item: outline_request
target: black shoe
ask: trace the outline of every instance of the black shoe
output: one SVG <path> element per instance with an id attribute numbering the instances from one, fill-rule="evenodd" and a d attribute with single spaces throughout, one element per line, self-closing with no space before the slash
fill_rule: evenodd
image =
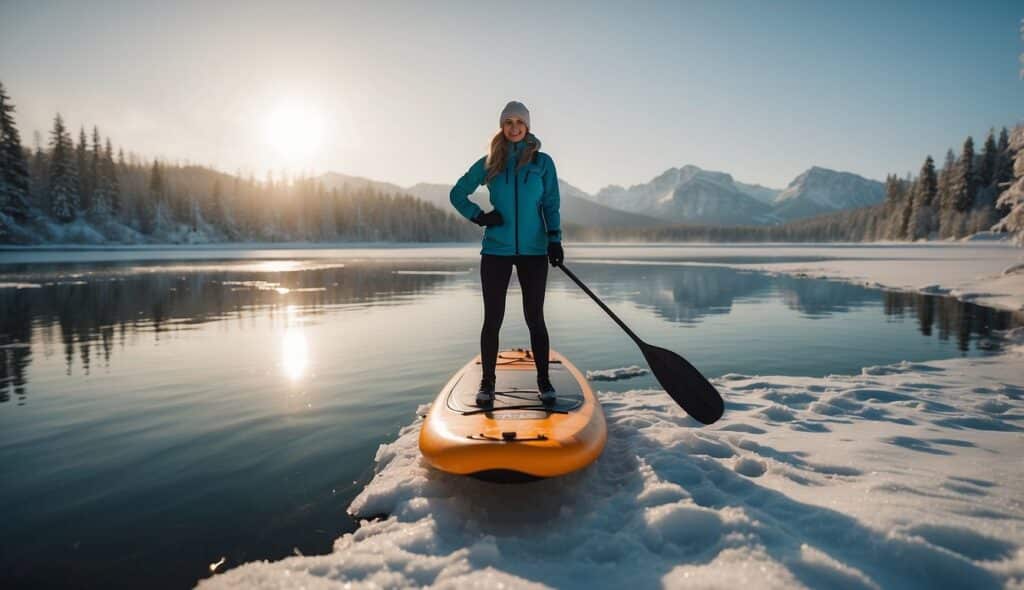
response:
<path id="1" fill-rule="evenodd" d="M 476 395 L 476 405 L 479 407 L 492 407 L 495 397 L 495 379 L 484 377 L 482 379 Z"/>
<path id="2" fill-rule="evenodd" d="M 549 379 L 547 376 L 538 376 L 537 380 L 539 395 L 539 399 L 545 404 L 553 404 L 556 400 L 556 392 Z"/>

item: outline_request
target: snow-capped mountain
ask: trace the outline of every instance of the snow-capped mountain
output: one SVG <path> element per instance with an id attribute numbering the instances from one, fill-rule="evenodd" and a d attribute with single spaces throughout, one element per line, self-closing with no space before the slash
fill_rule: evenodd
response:
<path id="1" fill-rule="evenodd" d="M 738 186 L 730 175 L 726 173 L 704 170 L 696 166 L 688 165 L 681 168 L 671 168 L 647 183 L 626 188 L 616 185 L 611 185 L 600 190 L 593 198 L 595 202 L 611 207 L 664 220 L 670 223 L 690 223 L 728 225 L 741 225 L 771 222 L 770 214 L 772 207 L 749 193 L 756 193 L 764 199 L 764 187 L 754 188 L 750 185 Z"/>
<path id="2" fill-rule="evenodd" d="M 644 227 L 660 225 L 664 223 L 658 219 L 611 208 L 593 202 L 585 192 L 560 179 L 560 210 L 562 222 L 592 227 Z M 452 185 L 433 183 L 418 183 L 407 188 L 391 183 L 331 172 L 320 176 L 326 189 L 340 188 L 346 183 L 353 187 L 362 187 L 368 185 L 381 192 L 407 194 L 431 203 L 444 211 L 455 213 L 449 198 Z M 482 187 L 469 198 L 486 209 L 490 209 L 488 190 Z"/>
<path id="3" fill-rule="evenodd" d="M 783 221 L 787 221 L 845 209 L 863 207 L 881 203 L 884 199 L 884 185 L 880 182 L 868 179 L 852 173 L 836 171 L 815 166 L 796 177 L 787 188 L 775 197 L 773 214 Z"/>
<path id="4" fill-rule="evenodd" d="M 617 185 L 611 185 L 602 189 L 593 197 L 594 201 L 613 208 L 667 220 L 671 223 L 687 223 L 733 225 L 774 224 L 840 210 L 877 204 L 884 199 L 884 187 L 882 183 L 847 172 L 840 172 L 814 166 L 793 180 L 784 191 L 736 181 L 727 173 L 704 170 L 691 164 L 679 168 L 671 168 L 646 184 L 634 185 L 627 189 Z"/>
<path id="5" fill-rule="evenodd" d="M 645 227 L 666 224 L 756 225 L 780 223 L 835 211 L 878 204 L 884 199 L 884 184 L 847 172 L 840 172 L 815 166 L 800 174 L 783 190 L 739 182 L 728 173 L 706 170 L 690 164 L 679 168 L 670 168 L 647 183 L 625 187 L 610 184 L 593 196 L 560 179 L 562 222 L 594 227 Z M 369 185 L 382 192 L 408 194 L 426 201 L 446 211 L 453 211 L 449 199 L 451 185 L 436 183 L 419 183 L 407 188 L 390 183 L 336 173 L 328 173 L 321 176 L 326 188 Z M 470 198 L 484 208 L 490 208 L 486 187 L 482 187 Z"/>
<path id="6" fill-rule="evenodd" d="M 741 191 L 763 203 L 768 204 L 772 204 L 774 200 L 781 190 L 767 187 L 757 184 L 749 184 L 734 180 L 735 186 Z"/>
<path id="7" fill-rule="evenodd" d="M 664 223 L 654 218 L 606 207 L 592 201 L 585 192 L 560 179 L 559 183 L 560 195 L 560 212 L 563 223 L 569 223 L 591 227 L 644 227 L 658 225 Z M 434 204 L 443 210 L 455 212 L 449 198 L 451 185 L 425 183 L 418 183 L 402 191 Z M 471 196 L 470 199 L 486 209 L 490 209 L 487 187 L 482 187 Z"/>

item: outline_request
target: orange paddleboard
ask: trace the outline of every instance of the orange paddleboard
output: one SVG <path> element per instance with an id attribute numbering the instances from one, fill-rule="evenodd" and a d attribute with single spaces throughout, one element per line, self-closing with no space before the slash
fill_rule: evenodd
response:
<path id="1" fill-rule="evenodd" d="M 455 374 L 440 392 L 422 424 L 419 441 L 420 450 L 428 463 L 445 472 L 499 481 L 520 481 L 564 475 L 587 466 L 600 456 L 607 438 L 606 424 L 602 409 L 587 381 L 577 368 L 558 352 L 550 350 L 549 377 L 557 393 L 557 402 L 545 405 L 539 401 L 534 360 L 529 350 L 513 349 L 499 352 L 496 370 L 496 395 L 493 407 L 485 409 L 475 406 L 475 397 L 482 375 L 479 355 Z"/>

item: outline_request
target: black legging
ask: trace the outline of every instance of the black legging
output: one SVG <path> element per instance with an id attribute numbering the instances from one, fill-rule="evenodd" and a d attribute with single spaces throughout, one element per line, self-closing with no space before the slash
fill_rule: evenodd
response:
<path id="1" fill-rule="evenodd" d="M 543 312 L 548 260 L 546 255 L 523 255 L 503 256 L 482 254 L 480 270 L 485 316 L 480 338 L 483 374 L 484 378 L 494 378 L 499 342 L 499 330 L 503 320 L 506 296 L 513 265 L 515 265 L 522 290 L 524 315 L 530 334 L 531 345 L 538 376 L 548 376 L 549 339 L 544 320 Z"/>

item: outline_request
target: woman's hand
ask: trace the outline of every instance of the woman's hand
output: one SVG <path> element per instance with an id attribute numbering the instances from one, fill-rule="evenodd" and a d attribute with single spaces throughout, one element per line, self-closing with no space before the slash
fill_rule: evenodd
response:
<path id="1" fill-rule="evenodd" d="M 550 264 L 554 267 L 561 265 L 564 259 L 564 254 L 562 246 L 560 242 L 548 242 L 547 251 Z"/>
<path id="2" fill-rule="evenodd" d="M 503 224 L 503 219 L 500 213 L 495 209 L 485 213 L 482 212 L 472 219 L 473 222 L 481 226 L 487 227 L 494 226 L 499 226 Z"/>

